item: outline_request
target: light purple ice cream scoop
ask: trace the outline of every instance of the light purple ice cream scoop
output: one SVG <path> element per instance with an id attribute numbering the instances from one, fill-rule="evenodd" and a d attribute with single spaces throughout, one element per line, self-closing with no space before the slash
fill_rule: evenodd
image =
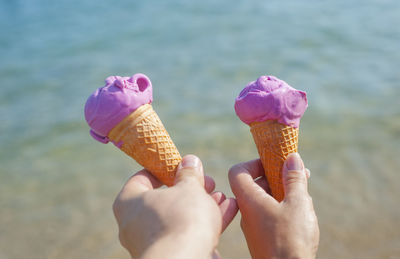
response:
<path id="1" fill-rule="evenodd" d="M 235 102 L 235 110 L 237 115 L 244 123 L 249 124 L 253 122 L 260 122 L 268 120 L 276 120 L 280 123 L 293 127 L 298 128 L 300 123 L 300 120 L 308 106 L 307 101 L 306 93 L 302 91 L 294 89 L 285 82 L 273 76 L 261 76 L 255 81 L 249 83 L 240 93 Z"/>
<path id="2" fill-rule="evenodd" d="M 100 142 L 105 143 L 109 143 L 108 136 L 109 132 L 120 122 L 127 116 L 133 112 L 142 105 L 151 103 L 153 98 L 152 95 L 152 85 L 150 80 L 145 74 L 136 74 L 130 77 L 111 76 L 105 79 L 105 86 L 98 88 L 87 100 L 84 111 L 86 120 L 91 129 L 90 133 L 92 137 Z"/>

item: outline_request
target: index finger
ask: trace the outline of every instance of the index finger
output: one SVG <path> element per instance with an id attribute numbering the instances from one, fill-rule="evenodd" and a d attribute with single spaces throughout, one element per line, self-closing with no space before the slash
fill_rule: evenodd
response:
<path id="1" fill-rule="evenodd" d="M 239 204 L 243 205 L 256 202 L 256 203 L 260 203 L 271 202 L 276 203 L 276 200 L 272 196 L 268 195 L 266 191 L 253 180 L 265 174 L 260 160 L 256 159 L 251 161 L 235 165 L 229 171 L 229 180 L 231 187 L 232 191 L 236 197 Z"/>
<path id="2" fill-rule="evenodd" d="M 129 178 L 119 193 L 114 201 L 113 206 L 113 211 L 119 225 L 121 219 L 121 215 L 124 215 L 124 211 L 131 208 L 131 206 L 125 206 L 128 204 L 135 198 L 139 196 L 145 192 L 159 187 L 163 184 L 158 180 L 145 169 L 143 169 L 135 174 Z"/>
<path id="3" fill-rule="evenodd" d="M 123 198 L 124 195 L 129 195 L 130 197 L 138 195 L 144 192 L 158 188 L 163 184 L 156 178 L 147 170 L 143 169 L 130 177 L 125 184 L 122 189 L 119 195 L 119 196 L 123 196 L 119 198 Z"/>
<path id="4" fill-rule="evenodd" d="M 264 169 L 263 167 L 260 159 L 256 159 L 245 162 L 238 164 L 249 173 L 253 179 L 255 179 L 259 177 L 264 175 Z"/>

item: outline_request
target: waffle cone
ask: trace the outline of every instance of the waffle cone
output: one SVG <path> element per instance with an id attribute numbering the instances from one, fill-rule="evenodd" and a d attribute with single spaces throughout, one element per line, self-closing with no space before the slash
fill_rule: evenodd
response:
<path id="1" fill-rule="evenodd" d="M 277 122 L 277 121 L 268 120 L 263 122 L 255 122 L 250 124 L 250 130 L 253 136 L 269 185 L 272 195 L 276 200 L 281 201 L 284 199 L 284 190 L 282 180 L 282 169 L 284 162 L 289 154 L 292 153 L 297 152 L 298 146 L 298 128 L 294 128 Z"/>
<path id="2" fill-rule="evenodd" d="M 177 166 L 182 159 L 177 149 L 158 116 L 149 103 L 141 106 L 128 116 L 110 131 L 108 138 L 124 152 L 135 160 L 150 172 L 163 183 L 168 186 L 173 185 Z"/>

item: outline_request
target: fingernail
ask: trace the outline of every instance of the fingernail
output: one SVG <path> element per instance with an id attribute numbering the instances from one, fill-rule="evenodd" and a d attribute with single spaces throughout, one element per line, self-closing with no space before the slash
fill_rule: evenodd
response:
<path id="1" fill-rule="evenodd" d="M 197 157 L 193 155 L 188 155 L 184 157 L 183 158 L 181 162 L 179 167 L 182 168 L 196 168 L 200 166 L 200 159 Z"/>
<path id="2" fill-rule="evenodd" d="M 303 164 L 302 160 L 299 154 L 297 153 L 293 153 L 289 155 L 286 161 L 286 166 L 288 170 L 303 170 L 304 165 Z"/>

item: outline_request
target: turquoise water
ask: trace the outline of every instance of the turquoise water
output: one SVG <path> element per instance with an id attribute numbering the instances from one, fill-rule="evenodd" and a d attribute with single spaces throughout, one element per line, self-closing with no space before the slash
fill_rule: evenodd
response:
<path id="1" fill-rule="evenodd" d="M 263 74 L 276 75 L 295 87 L 308 92 L 309 107 L 302 121 L 300 136 L 300 151 L 312 174 L 310 185 L 321 227 L 320 258 L 394 258 L 400 254 L 398 198 L 400 194 L 399 158 L 400 146 L 400 2 L 393 0 L 369 0 L 358 3 L 347 1 L 268 2 L 246 1 L 203 1 L 196 3 L 176 0 L 108 3 L 101 1 L 14 1 L 0 0 L 0 7 L 0 147 L 0 258 L 128 258 L 117 239 L 117 232 L 111 210 L 112 201 L 127 177 L 138 169 L 138 165 L 112 146 L 99 144 L 90 138 L 83 116 L 83 107 L 87 97 L 110 75 L 129 75 L 138 72 L 146 73 L 153 82 L 155 108 L 182 154 L 193 153 L 201 157 L 208 174 L 214 176 L 220 189 L 230 193 L 226 177 L 228 168 L 236 163 L 258 156 L 248 128 L 236 118 L 233 108 L 234 98 L 245 84 Z M 222 237 L 220 246 L 221 254 L 227 258 L 249 258 L 237 219 Z"/>

